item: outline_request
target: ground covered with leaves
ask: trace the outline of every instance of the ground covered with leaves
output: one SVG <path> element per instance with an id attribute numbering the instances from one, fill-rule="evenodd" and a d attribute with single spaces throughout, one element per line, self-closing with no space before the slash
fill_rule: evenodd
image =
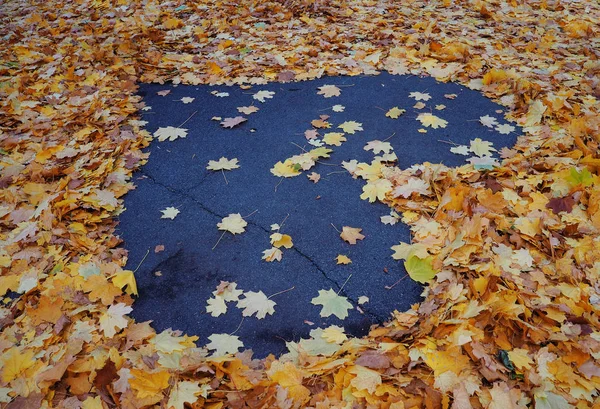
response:
<path id="1" fill-rule="evenodd" d="M 290 407 L 475 408 L 598 408 L 600 339 L 600 241 L 599 118 L 600 74 L 599 5 L 593 2 L 418 1 L 289 2 L 58 2 L 11 2 L 4 3 L 0 11 L 1 203 L 0 293 L 6 297 L 0 311 L 0 401 L 4 407 L 125 408 L 152 407 Z M 434 165 L 405 169 L 377 165 L 370 169 L 370 181 L 385 180 L 393 186 L 429 186 L 401 197 L 382 196 L 414 230 L 413 242 L 397 250 L 408 261 L 424 260 L 437 273 L 428 283 L 425 301 L 358 340 L 333 332 L 316 334 L 312 347 L 283 357 L 253 360 L 249 352 L 216 357 L 194 344 L 195 337 L 168 331 L 157 334 L 148 323 L 135 323 L 128 317 L 136 290 L 133 272 L 123 269 L 127 257 L 113 231 L 132 172 L 147 159 L 140 149 L 152 140 L 136 116 L 141 100 L 135 93 L 138 81 L 170 81 L 193 84 L 255 84 L 309 79 L 329 75 L 375 74 L 383 69 L 395 74 L 429 75 L 444 81 L 456 81 L 483 92 L 509 109 L 507 118 L 524 126 L 517 145 L 502 152 L 503 162 L 492 170 Z M 433 220 L 441 226 L 435 233 L 419 234 L 418 226 Z"/>

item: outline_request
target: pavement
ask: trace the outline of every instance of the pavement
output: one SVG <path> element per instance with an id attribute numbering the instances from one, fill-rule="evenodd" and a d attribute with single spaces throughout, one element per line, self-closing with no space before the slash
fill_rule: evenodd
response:
<path id="1" fill-rule="evenodd" d="M 339 164 L 344 161 L 370 162 L 375 155 L 362 149 L 368 141 L 389 139 L 402 168 L 425 162 L 464 165 L 466 157 L 450 152 L 451 143 L 467 145 L 476 137 L 492 142 L 497 150 L 514 143 L 517 133 L 504 135 L 479 123 L 480 116 L 491 115 L 504 125 L 502 108 L 475 91 L 452 83 L 439 83 L 430 78 L 382 74 L 377 76 L 333 77 L 297 83 L 272 83 L 243 89 L 238 86 L 197 86 L 142 84 L 139 91 L 149 109 L 140 113 L 150 133 L 161 127 L 174 126 L 189 129 L 186 138 L 151 143 L 149 161 L 132 178 L 136 188 L 125 196 L 125 210 L 120 216 L 118 231 L 129 254 L 127 269 L 136 269 L 139 292 L 132 315 L 139 321 L 151 320 L 158 331 L 168 328 L 199 336 L 198 346 L 206 344 L 212 333 L 234 333 L 258 357 L 286 352 L 285 342 L 307 338 L 310 330 L 331 325 L 342 326 L 349 335 L 364 336 L 371 325 L 386 321 L 394 310 L 402 311 L 421 300 L 422 285 L 407 278 L 391 290 L 385 289 L 406 274 L 401 262 L 392 259 L 390 246 L 410 241 L 409 229 L 404 224 L 386 225 L 379 218 L 390 213 L 388 206 L 359 199 L 365 181 L 352 178 Z M 269 172 L 275 163 L 312 148 L 303 134 L 320 115 L 330 115 L 331 131 L 344 121 L 362 122 L 363 131 L 345 136 L 349 139 L 307 173 L 296 177 L 280 179 Z M 226 314 L 215 318 L 206 312 L 207 301 L 222 280 L 236 283 L 244 291 L 262 291 L 276 301 L 275 313 L 262 319 L 247 317 L 231 302 Z M 321 289 L 333 289 L 349 299 L 354 307 L 346 319 L 319 317 L 321 307 L 310 303 Z M 283 250 L 282 262 L 262 261 L 262 252 L 270 247 L 271 225 L 285 220 L 281 233 L 291 235 L 294 247 Z M 240 213 L 248 223 L 245 234 L 225 234 L 215 249 L 211 250 L 222 234 L 216 224 L 230 213 Z M 423 126 L 416 118 L 420 112 L 430 112 L 448 121 L 447 127 L 418 132 Z M 224 173 L 206 170 L 207 162 L 223 157 L 239 159 L 240 168 Z M 337 230 L 343 226 L 360 227 L 366 238 L 352 246 L 341 239 Z M 231 129 L 224 129 L 214 117 L 228 118 L 240 115 L 249 120 Z M 329 98 L 317 94 L 317 87 L 329 84 L 339 86 L 342 95 Z M 416 109 L 412 91 L 431 94 L 424 109 Z M 175 206 L 180 212 L 173 220 L 161 218 L 161 210 Z M 386 111 L 396 106 L 407 111 L 396 120 L 385 117 Z M 276 92 L 262 103 L 252 98 L 260 89 Z M 256 105 L 260 110 L 247 116 L 239 113 L 236 107 Z M 337 265 L 335 259 L 341 253 L 353 261 L 348 265 Z M 318 184 L 308 180 L 305 174 L 314 171 L 322 175 Z M 332 105 L 344 105 L 344 112 L 333 112 Z M 365 295 L 370 301 L 359 306 L 358 299 Z M 191 103 L 182 103 L 184 97 L 195 98 Z M 447 99 L 447 94 L 457 94 L 455 99 Z M 447 106 L 440 111 L 434 108 L 441 104 Z M 214 95 L 221 92 L 230 94 L 224 97 Z M 159 244 L 165 251 L 154 252 Z M 170 89 L 166 96 L 156 94 Z"/>

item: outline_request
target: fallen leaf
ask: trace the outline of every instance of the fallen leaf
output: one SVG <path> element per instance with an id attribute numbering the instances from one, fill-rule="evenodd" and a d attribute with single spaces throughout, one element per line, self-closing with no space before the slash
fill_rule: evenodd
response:
<path id="1" fill-rule="evenodd" d="M 341 254 L 336 257 L 337 264 L 341 264 L 346 265 L 352 263 L 351 259 L 344 255 L 341 255 Z"/>
<path id="2" fill-rule="evenodd" d="M 173 141 L 179 138 L 185 138 L 187 135 L 187 129 L 169 126 L 167 127 L 161 127 L 154 132 L 153 136 L 158 139 L 158 141 L 162 142 L 166 140 Z"/>
<path id="3" fill-rule="evenodd" d="M 434 129 L 440 128 L 446 128 L 448 122 L 441 118 L 429 113 L 422 113 L 418 115 L 417 120 L 421 122 L 424 127 L 430 127 Z"/>
<path id="4" fill-rule="evenodd" d="M 352 309 L 352 305 L 348 302 L 346 297 L 338 295 L 332 288 L 328 290 L 319 290 L 319 295 L 311 300 L 311 303 L 315 305 L 321 305 L 322 309 L 320 313 L 320 317 L 327 317 L 334 315 L 340 319 L 345 319 L 348 315 L 348 310 Z"/>
<path id="5" fill-rule="evenodd" d="M 231 129 L 232 128 L 237 126 L 246 121 L 247 121 L 247 118 L 240 116 L 235 116 L 237 117 L 229 118 L 225 118 L 220 124 L 222 127 Z"/>
<path id="6" fill-rule="evenodd" d="M 258 102 L 264 103 L 266 99 L 272 99 L 275 94 L 275 92 L 265 90 L 261 90 L 253 95 L 253 99 L 260 101 Z"/>
<path id="7" fill-rule="evenodd" d="M 404 109 L 399 109 L 398 107 L 394 107 L 392 108 L 386 112 L 385 116 L 392 119 L 398 119 L 401 115 L 405 113 L 407 111 Z"/>
<path id="8" fill-rule="evenodd" d="M 362 124 L 355 121 L 346 121 L 337 127 L 341 129 L 346 133 L 350 134 L 354 134 L 358 131 L 363 131 Z"/>
<path id="9" fill-rule="evenodd" d="M 328 98 L 336 96 L 340 96 L 341 91 L 337 86 L 333 85 L 324 85 L 318 88 L 319 92 L 316 94 L 321 95 L 322 95 L 326 98 Z"/>
<path id="10" fill-rule="evenodd" d="M 237 336 L 221 333 L 223 334 L 213 334 L 208 337 L 209 343 L 205 346 L 209 350 L 215 350 L 212 356 L 216 357 L 221 356 L 228 354 L 233 354 L 238 352 L 238 350 L 244 346 Z"/>
<path id="11" fill-rule="evenodd" d="M 356 244 L 357 240 L 363 240 L 365 236 L 361 234 L 362 228 L 356 228 L 347 226 L 343 226 L 341 235 L 340 236 L 343 240 L 348 242 L 350 244 Z"/>
<path id="12" fill-rule="evenodd" d="M 167 218 L 173 220 L 180 212 L 177 208 L 173 207 L 168 207 L 165 209 L 160 211 L 164 214 L 160 217 L 163 218 Z"/>
<path id="13" fill-rule="evenodd" d="M 415 92 L 411 92 L 409 95 L 410 98 L 414 98 L 417 101 L 427 101 L 431 99 L 431 95 L 428 93 Z"/>
<path id="14" fill-rule="evenodd" d="M 243 294 L 244 298 L 240 299 L 237 304 L 237 308 L 243 309 L 242 314 L 245 317 L 251 316 L 255 314 L 258 319 L 264 319 L 268 313 L 271 315 L 275 313 L 274 307 L 276 303 L 268 298 L 262 291 L 256 292 L 248 291 Z"/>
<path id="15" fill-rule="evenodd" d="M 208 163 L 207 169 L 215 171 L 224 170 L 231 170 L 239 168 L 238 162 L 237 158 L 229 159 L 222 157 L 217 161 L 211 159 Z"/>

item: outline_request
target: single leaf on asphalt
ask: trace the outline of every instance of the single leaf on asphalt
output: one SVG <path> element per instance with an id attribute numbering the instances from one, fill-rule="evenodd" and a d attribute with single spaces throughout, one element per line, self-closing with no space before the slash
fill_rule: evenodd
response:
<path id="1" fill-rule="evenodd" d="M 347 226 L 343 226 L 340 236 L 342 239 L 350 244 L 356 244 L 357 240 L 363 240 L 365 236 L 361 234 L 362 228 L 356 228 Z"/>
<path id="2" fill-rule="evenodd" d="M 369 302 L 369 297 L 365 296 L 359 296 L 358 300 L 357 301 L 359 305 L 362 305 Z"/>
<path id="3" fill-rule="evenodd" d="M 340 146 L 347 140 L 344 136 L 344 133 L 338 132 L 328 132 L 330 133 L 326 133 L 323 137 L 323 140 L 327 145 Z"/>
<path id="4" fill-rule="evenodd" d="M 434 129 L 440 128 L 446 128 L 448 122 L 441 118 L 429 113 L 420 113 L 417 118 L 422 124 L 422 125 L 426 127 L 430 127 Z"/>
<path id="5" fill-rule="evenodd" d="M 237 107 L 238 112 L 248 115 L 259 111 L 259 108 L 255 106 L 243 106 L 241 107 Z"/>
<path id="6" fill-rule="evenodd" d="M 487 127 L 490 128 L 494 128 L 494 126 L 498 125 L 497 119 L 494 117 L 487 115 L 480 117 L 479 121 L 482 125 Z"/>
<path id="7" fill-rule="evenodd" d="M 172 127 L 171 125 L 167 127 L 161 127 L 154 132 L 153 136 L 161 142 L 166 140 L 173 141 L 179 138 L 186 138 L 188 129 Z"/>
<path id="8" fill-rule="evenodd" d="M 319 295 L 311 300 L 311 303 L 315 305 L 321 305 L 322 309 L 320 313 L 320 317 L 327 317 L 334 315 L 340 319 L 345 319 L 348 315 L 348 310 L 352 308 L 352 304 L 348 302 L 346 297 L 338 295 L 332 288 L 328 290 L 319 290 Z"/>
<path id="9" fill-rule="evenodd" d="M 344 112 L 345 108 L 344 106 L 337 104 L 332 107 L 332 110 L 335 112 Z"/>
<path id="10" fill-rule="evenodd" d="M 218 229 L 219 230 L 227 231 L 233 234 L 240 234 L 245 232 L 245 227 L 247 226 L 247 222 L 242 218 L 241 214 L 238 213 L 234 214 L 230 214 L 223 218 L 221 222 L 217 223 Z"/>
<path id="11" fill-rule="evenodd" d="M 222 297 L 226 302 L 234 301 L 238 301 L 239 297 L 244 291 L 237 289 L 237 283 L 233 282 L 225 281 L 221 281 L 219 285 L 217 286 L 216 290 L 212 292 L 213 295 Z"/>
<path id="12" fill-rule="evenodd" d="M 411 278 L 416 281 L 421 283 L 425 283 L 432 279 L 437 273 L 437 271 L 433 269 L 432 265 L 433 257 L 429 257 L 422 259 L 416 256 L 417 255 L 412 255 L 404 262 L 404 266 L 408 273 Z"/>
<path id="13" fill-rule="evenodd" d="M 492 155 L 492 152 L 497 150 L 493 147 L 493 143 L 488 141 L 484 141 L 479 138 L 475 138 L 475 139 L 470 141 L 470 151 L 479 157 Z"/>
<path id="14" fill-rule="evenodd" d="M 450 148 L 450 152 L 461 155 L 468 156 L 470 151 L 469 147 L 468 147 L 465 145 L 457 145 L 459 146 L 454 146 Z"/>
<path id="15" fill-rule="evenodd" d="M 230 129 L 248 120 L 247 119 L 247 118 L 240 116 L 235 116 L 237 117 L 230 118 L 226 118 L 219 124 L 223 127 L 226 128 L 230 128 Z"/>
<path id="16" fill-rule="evenodd" d="M 253 95 L 253 99 L 260 101 L 262 103 L 264 103 L 266 99 L 272 99 L 275 94 L 275 92 L 264 90 L 262 90 Z"/>
<path id="17" fill-rule="evenodd" d="M 398 107 L 394 107 L 392 108 L 386 112 L 385 116 L 392 119 L 398 119 L 401 115 L 405 113 L 407 111 L 404 109 L 399 109 Z"/>
<path id="18" fill-rule="evenodd" d="M 160 211 L 164 214 L 160 217 L 165 219 L 167 218 L 173 220 L 180 212 L 177 208 L 173 207 L 168 207 L 165 209 Z"/>
<path id="19" fill-rule="evenodd" d="M 277 232 L 278 233 L 275 233 L 271 234 L 270 239 L 272 245 L 277 248 L 284 247 L 289 249 L 293 246 L 292 237 L 286 234 L 282 234 Z"/>
<path id="20" fill-rule="evenodd" d="M 276 247 L 271 247 L 271 248 L 264 250 L 263 253 L 262 260 L 264 260 L 267 262 L 281 261 L 282 259 L 283 253 L 281 249 Z"/>
<path id="21" fill-rule="evenodd" d="M 509 124 L 503 124 L 495 126 L 495 130 L 497 131 L 501 134 L 507 135 L 515 131 L 515 127 Z"/>
<path id="22" fill-rule="evenodd" d="M 326 98 L 328 98 L 336 96 L 340 96 L 340 91 L 341 91 L 337 86 L 333 85 L 324 85 L 318 88 L 319 92 L 316 94 L 321 95 L 322 95 Z"/>
<path id="23" fill-rule="evenodd" d="M 263 251 L 263 255 L 262 259 L 268 262 L 279 261 L 281 261 L 283 253 L 280 249 L 276 247 L 271 248 Z"/>
<path id="24" fill-rule="evenodd" d="M 228 159 L 224 157 L 221 157 L 218 161 L 212 160 L 209 161 L 207 168 L 209 170 L 217 171 L 222 170 L 231 170 L 239 168 L 238 162 L 238 158 Z"/>
<path id="25" fill-rule="evenodd" d="M 217 317 L 227 312 L 227 306 L 223 297 L 217 295 L 207 300 L 206 312 L 212 316 Z"/>
<path id="26" fill-rule="evenodd" d="M 385 142 L 377 140 L 373 140 L 368 142 L 363 149 L 366 151 L 373 151 L 374 154 L 377 154 L 383 152 L 387 154 L 388 153 L 393 150 L 392 146 L 389 142 Z"/>
<path id="27" fill-rule="evenodd" d="M 315 172 L 311 172 L 311 173 L 307 175 L 308 179 L 314 183 L 318 183 L 321 177 L 320 174 L 319 174 Z"/>
<path id="28" fill-rule="evenodd" d="M 350 134 L 354 134 L 358 131 L 363 131 L 362 124 L 355 121 L 346 121 L 337 127 L 341 129 L 346 133 Z"/>
<path id="29" fill-rule="evenodd" d="M 220 334 L 213 334 L 208 337 L 209 342 L 205 347 L 210 350 L 214 350 L 213 357 L 222 356 L 228 354 L 234 354 L 245 345 L 240 341 L 238 336 L 222 333 Z"/>
<path id="30" fill-rule="evenodd" d="M 413 98 L 417 101 L 427 101 L 431 99 L 431 95 L 427 93 L 415 92 L 411 92 L 409 95 L 410 98 Z"/>
<path id="31" fill-rule="evenodd" d="M 348 264 L 352 263 L 351 259 L 345 255 L 343 255 L 339 254 L 336 258 L 337 264 L 347 265 Z"/>
<path id="32" fill-rule="evenodd" d="M 286 177 L 286 178 L 298 176 L 302 172 L 300 171 L 301 167 L 299 165 L 295 164 L 288 159 L 284 162 L 279 161 L 269 170 L 272 174 L 278 177 Z"/>
<path id="33" fill-rule="evenodd" d="M 188 104 L 194 101 L 195 98 L 191 97 L 182 97 L 180 101 L 184 103 L 184 104 Z"/>
<path id="34" fill-rule="evenodd" d="M 275 312 L 274 307 L 276 303 L 268 298 L 262 291 L 256 292 L 248 291 L 243 294 L 244 298 L 240 299 L 237 304 L 237 308 L 243 309 L 242 314 L 245 317 L 252 316 L 254 313 L 258 319 L 263 319 L 268 314 L 272 315 Z"/>

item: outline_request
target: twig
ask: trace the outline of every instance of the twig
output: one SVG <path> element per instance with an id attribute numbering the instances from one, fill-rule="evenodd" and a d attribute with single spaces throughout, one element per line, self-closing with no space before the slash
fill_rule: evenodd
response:
<path id="1" fill-rule="evenodd" d="M 150 250 L 148 249 L 146 253 L 140 262 L 137 267 L 133 272 L 133 273 L 137 272 L 148 255 Z"/>
<path id="2" fill-rule="evenodd" d="M 198 111 L 194 111 L 182 124 L 177 127 L 179 128 L 186 124 Z"/>
<path id="3" fill-rule="evenodd" d="M 389 286 L 385 286 L 385 289 L 390 290 L 392 289 L 399 283 L 407 277 L 408 277 L 408 274 L 405 274 L 405 275 L 395 282 L 393 285 Z"/>
<path id="4" fill-rule="evenodd" d="M 267 297 L 267 299 L 270 299 L 275 296 L 280 295 L 284 293 L 288 292 L 296 288 L 293 286 L 287 289 L 273 294 Z"/>
<path id="5" fill-rule="evenodd" d="M 339 294 L 343 289 L 346 284 L 352 276 L 354 274 L 350 274 L 341 287 L 338 291 L 337 293 L 339 296 Z"/>

